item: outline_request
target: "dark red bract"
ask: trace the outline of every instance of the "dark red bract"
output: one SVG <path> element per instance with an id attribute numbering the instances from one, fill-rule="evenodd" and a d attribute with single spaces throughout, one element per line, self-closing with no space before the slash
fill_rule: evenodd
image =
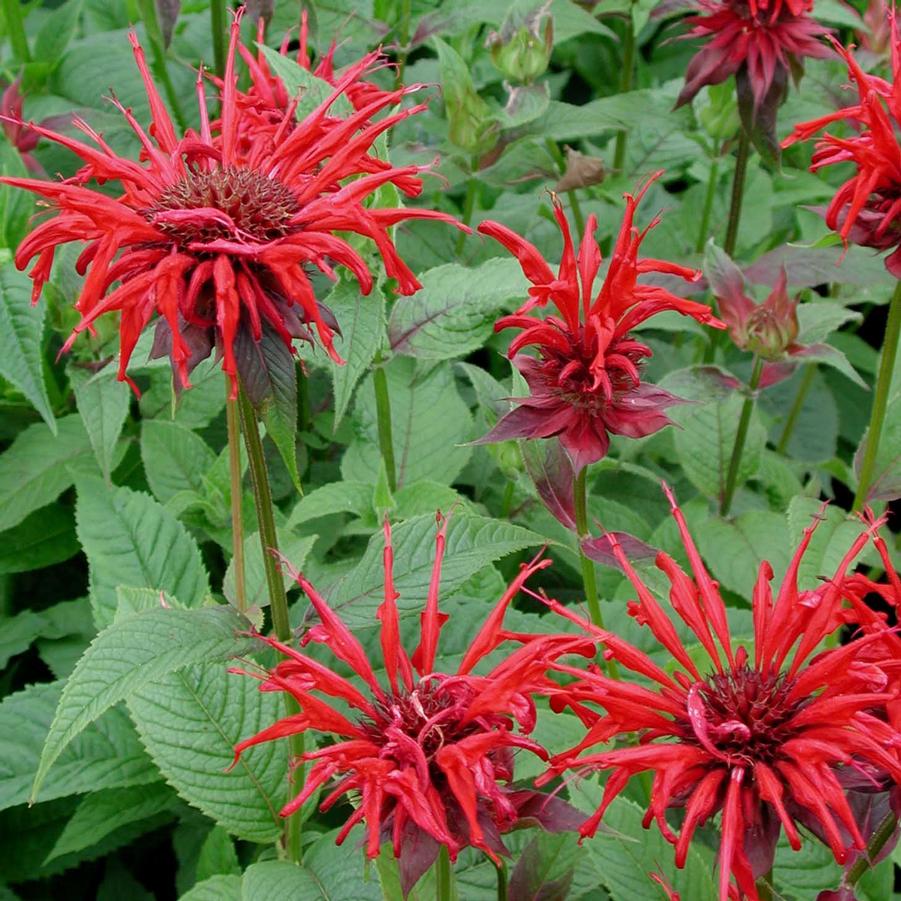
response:
<path id="1" fill-rule="evenodd" d="M 635 196 L 626 195 L 626 211 L 603 283 L 594 295 L 594 284 L 601 265 L 601 251 L 594 237 L 597 221 L 590 215 L 577 256 L 566 219 L 559 202 L 553 207 L 564 241 L 563 256 L 556 277 L 536 247 L 498 222 L 488 221 L 479 225 L 479 231 L 496 239 L 517 257 L 531 286 L 528 300 L 515 314 L 498 320 L 496 330 L 512 327 L 523 330 L 510 344 L 509 355 L 530 386 L 530 397 L 516 398 L 518 406 L 501 419 L 480 442 L 559 436 L 577 471 L 607 455 L 610 433 L 636 438 L 652 434 L 670 423 L 665 409 L 680 400 L 671 394 L 641 380 L 641 364 L 653 351 L 630 333 L 633 328 L 659 312 L 671 309 L 718 328 L 724 327 L 707 305 L 678 297 L 662 287 L 639 283 L 641 274 L 657 272 L 696 282 L 701 272 L 661 260 L 637 258 L 641 242 L 658 221 L 657 217 L 641 232 L 634 225 L 635 209 L 651 183 L 663 173 L 656 173 Z M 527 314 L 536 306 L 545 306 L 550 300 L 561 314 L 540 318 Z M 538 359 L 518 352 L 530 344 L 538 348 Z"/>

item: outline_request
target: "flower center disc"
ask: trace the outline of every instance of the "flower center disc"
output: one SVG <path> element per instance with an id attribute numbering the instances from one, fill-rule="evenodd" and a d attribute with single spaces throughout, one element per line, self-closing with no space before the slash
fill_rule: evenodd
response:
<path id="1" fill-rule="evenodd" d="M 252 239 L 261 242 L 271 241 L 288 233 L 291 219 L 300 209 L 294 193 L 282 183 L 253 170 L 227 167 L 212 171 L 191 173 L 165 190 L 151 207 L 144 211 L 146 219 L 178 243 L 205 242 L 221 239 Z M 188 212 L 192 210 L 217 211 L 225 215 L 217 218 L 210 213 L 173 217 L 164 214 Z"/>

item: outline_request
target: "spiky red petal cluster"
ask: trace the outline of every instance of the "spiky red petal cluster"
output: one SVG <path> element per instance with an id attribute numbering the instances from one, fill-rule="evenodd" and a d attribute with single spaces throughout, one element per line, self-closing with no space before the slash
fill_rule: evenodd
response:
<path id="1" fill-rule="evenodd" d="M 781 825 L 792 848 L 800 847 L 799 824 L 816 832 L 842 863 L 866 845 L 845 791 L 849 776 L 874 792 L 901 780 L 897 733 L 891 713 L 898 697 L 899 651 L 883 641 L 884 629 L 876 629 L 842 646 L 816 654 L 816 650 L 846 619 L 842 610 L 847 570 L 876 527 L 874 523 L 847 551 L 833 578 L 815 591 L 799 591 L 797 581 L 800 564 L 818 523 L 807 528 L 775 599 L 771 590 L 772 567 L 762 562 L 753 593 L 754 648 L 734 648 L 723 598 L 703 564 L 680 510 L 666 489 L 692 571 L 690 578 L 671 557 L 661 552 L 656 563 L 670 583 L 669 600 L 676 614 L 695 636 L 711 662 L 709 671 L 685 646 L 669 616 L 613 540 L 615 554 L 639 596 L 628 611 L 641 625 L 647 625 L 679 669 L 663 670 L 651 657 L 614 635 L 600 631 L 555 602 L 551 606 L 606 643 L 608 657 L 642 677 L 642 684 L 558 664 L 554 666 L 576 677 L 553 701 L 555 708 L 572 707 L 589 729 L 582 743 L 554 760 L 551 771 L 611 769 L 600 806 L 581 831 L 591 836 L 613 800 L 636 772 L 653 772 L 653 785 L 645 825 L 655 820 L 664 836 L 676 846 L 676 864 L 683 867 L 695 830 L 720 812 L 719 895 L 725 901 L 737 887 L 738 896 L 758 901 L 756 880 L 770 870 Z M 587 748 L 637 733 L 639 745 L 583 754 Z M 666 818 L 668 808 L 684 809 L 681 831 L 675 835 Z"/>
<path id="2" fill-rule="evenodd" d="M 884 250 L 892 250 L 885 260 L 886 268 L 897 278 L 901 278 L 901 150 L 897 133 L 901 126 L 901 44 L 894 12 L 890 13 L 893 79 L 891 83 L 863 72 L 850 50 L 833 41 L 836 50 L 845 60 L 858 93 L 858 103 L 812 121 L 798 124 L 782 146 L 809 139 L 831 123 L 848 120 L 857 130 L 858 134 L 844 138 L 825 133 L 817 143 L 811 166 L 812 171 L 841 162 L 852 162 L 857 170 L 838 190 L 827 208 L 826 221 L 828 226 L 839 233 L 844 241 Z"/>
<path id="3" fill-rule="evenodd" d="M 641 232 L 634 225 L 635 209 L 652 182 L 661 176 L 660 171 L 650 178 L 635 196 L 625 194 L 626 210 L 603 284 L 593 297 L 594 283 L 601 265 L 601 250 L 594 236 L 597 220 L 590 215 L 577 256 L 566 218 L 556 199 L 553 209 L 564 240 L 563 256 L 556 277 L 536 247 L 498 222 L 488 221 L 479 225 L 479 231 L 496 239 L 517 257 L 531 285 L 530 298 L 515 314 L 498 320 L 495 330 L 512 327 L 524 330 L 512 342 L 508 353 L 529 384 L 531 396 L 517 399 L 519 405 L 504 417 L 482 441 L 559 436 L 577 470 L 607 455 L 610 433 L 641 438 L 671 423 L 664 410 L 679 398 L 641 380 L 640 366 L 653 351 L 630 334 L 633 328 L 659 312 L 671 309 L 717 328 L 724 327 L 707 305 L 677 297 L 662 287 L 638 283 L 639 275 L 656 272 L 696 282 L 702 273 L 669 262 L 637 258 L 642 240 L 660 219 L 656 218 Z M 561 314 L 540 319 L 527 314 L 534 306 L 544 306 L 550 300 Z M 530 344 L 539 348 L 538 360 L 518 352 Z"/>
<path id="4" fill-rule="evenodd" d="M 37 255 L 31 274 L 36 300 L 49 276 L 56 247 L 75 240 L 87 242 L 77 267 L 86 278 L 77 306 L 83 317 L 65 346 L 106 312 L 121 310 L 119 379 L 131 381 L 125 371 L 140 334 L 156 314 L 164 327 L 155 344 L 168 350 L 180 382 L 187 387 L 191 368 L 217 345 L 236 391 L 238 368 L 235 346 L 242 337 L 257 341 L 269 330 L 291 348 L 294 337 L 313 338 L 304 323 L 312 323 L 324 348 L 339 363 L 333 344 L 333 323 L 319 306 L 304 266 L 314 266 L 333 278 L 332 264 L 347 266 L 367 294 L 374 281 L 365 261 L 340 233 L 349 231 L 373 240 L 401 294 L 418 291 L 419 282 L 397 253 L 388 229 L 406 218 L 450 218 L 427 210 L 366 208 L 363 201 L 388 181 L 413 197 L 422 190 L 417 167 L 395 168 L 369 154 L 374 141 L 394 124 L 423 108 L 410 107 L 373 122 L 373 117 L 401 101 L 407 90 L 366 94 L 366 104 L 344 119 L 331 112 L 338 98 L 359 87 L 365 74 L 382 63 L 377 52 L 366 56 L 335 79 L 334 91 L 298 124 L 290 103 L 263 127 L 249 128 L 243 116 L 252 104 L 237 91 L 235 69 L 240 11 L 233 24 L 222 90 L 222 120 L 210 126 L 201 76 L 197 83 L 202 129 L 179 138 L 148 71 L 144 54 L 134 34 L 130 36 L 153 116 L 149 136 L 129 112 L 114 100 L 143 146 L 141 163 L 118 156 L 88 124 L 75 121 L 96 147 L 33 124 L 33 131 L 74 151 L 86 163 L 75 177 L 61 183 L 17 178 L 3 180 L 47 198 L 56 213 L 37 227 L 21 245 L 15 258 L 20 268 Z M 122 193 L 116 198 L 87 186 L 90 181 L 119 183 Z"/>
<path id="5" fill-rule="evenodd" d="M 454 858 L 465 845 L 480 848 L 493 857 L 506 852 L 499 834 L 512 828 L 525 807 L 535 807 L 535 792 L 510 790 L 502 785 L 513 780 L 513 752 L 523 748 L 547 760 L 547 752 L 527 736 L 536 723 L 533 695 L 556 686 L 546 673 L 552 661 L 569 652 L 593 656 L 595 643 L 577 635 L 532 636 L 509 633 L 502 625 L 508 606 L 530 576 L 551 563 L 537 558 L 521 569 L 474 638 L 455 673 L 434 671 L 440 631 L 448 617 L 440 611 L 438 597 L 447 523 L 438 530 L 435 560 L 416 650 L 409 657 L 401 644 L 390 525 L 385 524 L 384 601 L 376 613 L 381 625 L 381 658 L 388 683 L 381 686 L 361 644 L 303 575 L 293 574 L 320 618 L 302 640 L 322 643 L 360 679 L 360 687 L 297 649 L 271 639 L 262 638 L 287 658 L 262 678 L 261 690 L 288 692 L 302 709 L 236 745 L 236 757 L 252 745 L 312 730 L 338 739 L 302 756 L 313 763 L 300 794 L 283 808 L 282 816 L 290 815 L 329 781 L 337 780 L 320 807 L 326 810 L 347 793 L 358 793 L 360 799 L 338 836 L 339 844 L 360 820 L 367 826 L 366 853 L 375 858 L 383 841 L 391 840 L 409 885 L 425 871 L 443 844 Z M 480 662 L 508 639 L 522 644 L 482 676 L 473 672 Z M 352 709 L 357 719 L 347 717 L 338 707 Z"/>

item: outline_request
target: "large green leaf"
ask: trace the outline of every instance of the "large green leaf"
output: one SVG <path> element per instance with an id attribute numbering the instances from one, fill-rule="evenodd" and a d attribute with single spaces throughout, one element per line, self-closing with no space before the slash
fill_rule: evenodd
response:
<path id="1" fill-rule="evenodd" d="M 24 572 L 49 566 L 71 558 L 80 550 L 75 534 L 73 512 L 70 506 L 54 505 L 32 513 L 17 526 L 0 534 L 0 573 Z"/>
<path id="2" fill-rule="evenodd" d="M 31 305 L 31 280 L 23 273 L 18 272 L 11 262 L 0 266 L 0 375 L 20 390 L 40 414 L 55 435 L 56 423 L 51 407 L 44 379 L 42 350 L 41 346 L 46 308 L 45 304 Z"/>
<path id="3" fill-rule="evenodd" d="M 181 491 L 202 491 L 204 476 L 216 461 L 216 454 L 203 439 L 192 431 L 172 421 L 162 420 L 143 420 L 141 432 L 141 455 L 148 482 L 159 502 L 166 503 Z"/>
<path id="4" fill-rule="evenodd" d="M 109 479 L 114 460 L 117 443 L 127 416 L 132 393 L 127 384 L 117 380 L 115 371 L 109 368 L 91 376 L 76 367 L 70 367 L 69 373 L 73 384 L 77 407 L 92 445 L 94 452 L 104 476 Z"/>
<path id="5" fill-rule="evenodd" d="M 99 479 L 81 478 L 78 483 L 78 496 L 76 512 L 77 532 L 89 562 L 92 606 L 98 628 L 112 623 L 116 605 L 116 588 L 121 585 L 159 589 L 172 595 L 184 606 L 197 606 L 209 592 L 208 579 L 196 543 L 174 516 L 146 494 L 123 487 L 109 487 Z"/>
<path id="6" fill-rule="evenodd" d="M 75 480 L 70 468 L 91 454 L 91 445 L 78 415 L 71 415 L 57 420 L 57 435 L 52 434 L 48 426 L 40 423 L 30 426 L 18 435 L 12 446 L 0 456 L 0 530 L 7 530 L 21 522 L 31 513 L 54 501 Z"/>
<path id="7" fill-rule="evenodd" d="M 259 692 L 257 680 L 227 672 L 223 664 L 192 666 L 143 686 L 127 703 L 146 749 L 169 784 L 186 800 L 233 834 L 248 841 L 271 842 L 281 833 L 282 825 L 278 812 L 288 799 L 288 742 L 270 742 L 249 749 L 233 769 L 234 745 L 284 716 L 284 705 L 278 693 Z"/>
<path id="8" fill-rule="evenodd" d="M 32 793 L 36 797 L 50 768 L 68 744 L 104 712 L 149 682 L 188 665 L 213 659 L 223 660 L 241 653 L 248 643 L 236 639 L 236 632 L 246 628 L 246 621 L 229 607 L 202 608 L 195 611 L 161 607 L 136 613 L 109 626 L 93 641 L 65 685 L 42 753 Z"/>
<path id="9" fill-rule="evenodd" d="M 227 875 L 215 875 L 198 883 L 187 892 L 180 897 L 180 901 L 242 901 L 242 881 L 239 875 L 229 874 Z"/>

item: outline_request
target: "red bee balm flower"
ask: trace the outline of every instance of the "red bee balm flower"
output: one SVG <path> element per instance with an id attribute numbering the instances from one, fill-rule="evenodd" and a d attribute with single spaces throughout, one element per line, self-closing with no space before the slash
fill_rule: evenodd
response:
<path id="1" fill-rule="evenodd" d="M 833 578 L 814 591 L 798 591 L 798 571 L 817 524 L 808 526 L 774 601 L 771 587 L 772 567 L 762 562 L 753 593 L 753 649 L 734 648 L 724 601 L 703 564 L 672 494 L 666 489 L 691 567 L 693 580 L 665 553 L 658 554 L 657 566 L 670 581 L 670 605 L 709 657 L 709 670 L 681 641 L 669 615 L 640 578 L 614 540 L 614 552 L 639 596 L 628 611 L 640 624 L 647 625 L 677 666 L 675 672 L 662 669 L 646 654 L 611 633 L 605 633 L 553 601 L 551 606 L 606 643 L 607 655 L 658 688 L 608 677 L 595 666 L 587 673 L 559 663 L 553 667 L 577 677 L 552 702 L 556 710 L 570 705 L 590 729 L 581 744 L 553 761 L 551 771 L 611 769 L 600 807 L 580 830 L 592 836 L 608 807 L 634 774 L 649 770 L 655 775 L 645 825 L 655 820 L 664 836 L 676 846 L 676 864 L 683 867 L 694 832 L 720 810 L 719 891 L 721 901 L 737 896 L 757 901 L 756 880 L 770 870 L 781 825 L 792 848 L 800 848 L 799 823 L 826 842 L 841 864 L 866 845 L 845 791 L 849 782 L 870 783 L 877 792 L 901 780 L 897 730 L 889 725 L 887 706 L 897 699 L 896 656 L 891 656 L 878 631 L 816 654 L 821 642 L 842 625 L 843 579 L 876 525 L 863 533 L 844 556 Z M 638 732 L 638 745 L 580 755 L 586 748 Z M 681 833 L 674 835 L 665 815 L 668 808 L 683 808 Z M 880 647 L 884 660 L 865 652 Z"/>
<path id="2" fill-rule="evenodd" d="M 849 50 L 833 41 L 834 46 L 846 61 L 851 78 L 857 87 L 859 102 L 818 119 L 796 125 L 792 133 L 783 143 L 784 147 L 811 137 L 829 124 L 847 120 L 859 130 L 855 136 L 842 138 L 827 134 L 817 143 L 811 166 L 812 171 L 841 162 L 853 162 L 857 171 L 840 188 L 827 208 L 826 224 L 841 235 L 844 241 L 893 252 L 885 259 L 886 268 L 897 278 L 901 278 L 901 151 L 897 133 L 901 125 L 901 43 L 894 14 L 890 14 L 892 62 L 894 84 L 864 73 Z"/>
<path id="3" fill-rule="evenodd" d="M 515 314 L 498 320 L 495 330 L 513 327 L 524 330 L 510 345 L 509 355 L 530 386 L 531 396 L 517 399 L 520 405 L 503 417 L 481 443 L 518 438 L 544 438 L 559 435 L 577 470 L 604 457 L 609 449 L 609 432 L 636 438 L 651 434 L 671 423 L 664 410 L 680 400 L 666 391 L 641 381 L 640 365 L 653 351 L 630 334 L 630 330 L 662 310 L 674 310 L 717 328 L 724 327 L 707 305 L 677 297 L 662 287 L 639 284 L 638 276 L 655 271 L 696 282 L 702 273 L 672 263 L 652 259 L 638 260 L 638 251 L 646 233 L 660 221 L 656 217 L 643 232 L 633 226 L 635 209 L 648 188 L 663 172 L 657 172 L 634 197 L 626 194 L 626 211 L 606 276 L 597 294 L 591 298 L 601 262 L 600 248 L 594 237 L 597 219 L 590 215 L 577 257 L 567 222 L 560 205 L 555 199 L 554 212 L 564 240 L 563 258 L 556 276 L 535 247 L 500 223 L 489 221 L 479 225 L 479 231 L 496 239 L 517 257 L 532 286 L 529 300 Z M 526 314 L 536 305 L 544 306 L 550 299 L 561 315 L 540 319 Z M 518 353 L 529 344 L 539 347 L 539 359 Z"/>
<path id="4" fill-rule="evenodd" d="M 506 610 L 529 576 L 551 564 L 537 558 L 521 569 L 470 644 L 454 674 L 435 671 L 440 630 L 448 618 L 438 608 L 438 596 L 447 522 L 438 530 L 436 555 L 417 648 L 410 658 L 401 645 L 390 526 L 385 525 L 385 597 L 376 614 L 381 624 L 380 665 L 384 665 L 387 687 L 380 684 L 361 644 L 302 575 L 293 574 L 321 620 L 302 640 L 321 642 L 361 680 L 360 687 L 303 653 L 270 638 L 261 638 L 286 656 L 262 681 L 261 690 L 288 692 L 302 709 L 236 746 L 236 758 L 252 745 L 312 730 L 338 739 L 302 756 L 313 763 L 301 792 L 281 810 L 288 817 L 334 776 L 339 780 L 320 806 L 324 811 L 349 792 L 360 796 L 338 837 L 339 845 L 357 822 L 366 821 L 366 854 L 375 858 L 383 841 L 392 840 L 407 892 L 434 860 L 441 846 L 447 847 L 453 859 L 465 845 L 481 849 L 492 857 L 507 853 L 499 836 L 527 815 L 553 830 L 577 828 L 583 818 L 561 801 L 527 790 L 514 790 L 500 785 L 513 779 L 514 751 L 523 748 L 547 760 L 546 750 L 527 736 L 535 724 L 534 694 L 556 686 L 545 674 L 551 662 L 564 653 L 594 654 L 594 642 L 578 636 L 530 636 L 510 633 L 502 627 Z M 482 676 L 472 672 L 483 659 L 509 638 L 523 644 Z M 355 719 L 341 712 L 350 708 Z"/>
<path id="5" fill-rule="evenodd" d="M 384 183 L 394 182 L 410 195 L 421 191 L 417 167 L 393 168 L 368 156 L 374 141 L 398 121 L 422 109 L 416 106 L 372 122 L 371 117 L 401 100 L 406 90 L 384 93 L 344 120 L 329 113 L 338 98 L 353 88 L 380 57 L 372 53 L 341 75 L 332 94 L 295 126 L 292 104 L 275 127 L 249 131 L 241 126 L 242 103 L 236 85 L 234 62 L 239 33 L 238 13 L 233 24 L 222 91 L 222 117 L 215 130 L 209 125 L 202 80 L 197 85 L 202 127 L 179 138 L 149 74 L 143 52 L 133 33 L 131 40 L 153 113 L 149 137 L 126 108 L 114 101 L 142 143 L 142 163 L 119 157 L 85 122 L 75 122 L 98 146 L 94 147 L 35 125 L 32 130 L 74 151 L 86 163 L 76 176 L 61 183 L 17 178 L 2 180 L 44 196 L 57 211 L 20 245 L 15 259 L 21 269 L 34 255 L 39 258 L 31 272 L 36 300 L 49 274 L 56 246 L 73 241 L 88 242 L 77 269 L 88 273 L 77 307 L 84 317 L 65 346 L 106 311 L 121 310 L 119 378 L 127 381 L 126 368 L 140 334 L 155 313 L 161 318 L 155 347 L 167 349 L 182 385 L 188 386 L 191 368 L 217 344 L 235 393 L 240 360 L 253 360 L 253 351 L 236 355 L 236 344 L 274 332 L 290 349 L 293 337 L 313 338 L 303 325 L 312 322 L 327 353 L 340 362 L 332 344 L 333 328 L 318 305 L 304 265 L 312 265 L 332 276 L 331 262 L 346 266 L 368 294 L 374 281 L 363 259 L 338 232 L 355 232 L 374 241 L 401 294 L 413 294 L 421 285 L 399 256 L 387 230 L 405 218 L 451 218 L 425 209 L 367 209 L 362 202 Z M 118 183 L 122 192 L 116 198 L 86 186 L 91 181 Z"/>

